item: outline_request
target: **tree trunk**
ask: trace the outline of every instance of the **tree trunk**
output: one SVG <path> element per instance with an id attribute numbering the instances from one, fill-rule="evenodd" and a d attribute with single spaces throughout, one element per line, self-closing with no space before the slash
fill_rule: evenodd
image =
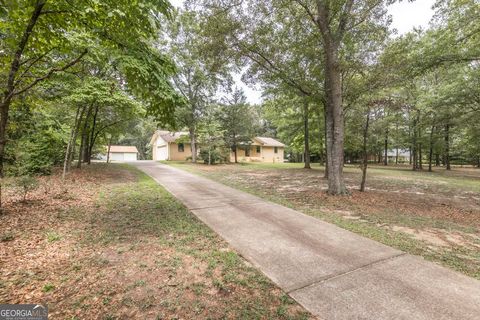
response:
<path id="1" fill-rule="evenodd" d="M 191 146 L 192 158 L 192 163 L 196 163 L 196 158 L 197 154 L 196 143 L 195 129 L 194 128 L 190 128 L 189 130 Z"/>
<path id="2" fill-rule="evenodd" d="M 440 156 L 437 152 L 435 155 L 435 166 L 440 166 Z"/>
<path id="3" fill-rule="evenodd" d="M 320 108 L 316 108 L 318 118 L 319 138 L 319 164 L 322 165 L 324 164 L 325 157 L 324 148 L 324 132 L 322 132 L 322 126 L 323 126 L 322 122 L 322 118 L 320 110 Z"/>
<path id="4" fill-rule="evenodd" d="M 307 169 L 311 169 L 310 160 L 309 136 L 309 121 L 308 117 L 309 113 L 308 102 L 305 98 L 304 103 L 303 113 L 304 129 L 304 168 Z"/>
<path id="5" fill-rule="evenodd" d="M 329 159 L 328 150 L 328 145 L 327 147 L 328 142 L 327 121 L 327 110 L 326 103 L 324 103 L 324 107 L 323 111 L 324 117 L 324 138 L 325 144 L 324 148 L 325 152 L 325 161 L 324 178 L 327 179 L 328 179 L 328 157 Z"/>
<path id="6" fill-rule="evenodd" d="M 72 128 L 69 140 L 67 144 L 67 148 L 65 154 L 64 164 L 63 167 L 62 180 L 64 180 L 67 172 L 68 172 L 69 168 L 69 161 L 71 156 L 71 152 L 72 146 L 75 142 L 76 133 L 78 119 L 80 114 L 80 109 L 81 109 L 80 105 L 77 109 L 75 117 L 74 124 Z"/>
<path id="7" fill-rule="evenodd" d="M 94 114 L 93 119 L 92 127 L 90 129 L 90 133 L 87 159 L 87 164 L 91 164 L 91 161 L 93 148 L 96 138 L 95 130 L 96 128 L 97 117 L 99 109 L 99 105 L 96 105 Z"/>
<path id="8" fill-rule="evenodd" d="M 235 143 L 234 148 L 234 162 L 237 163 L 238 163 L 237 149 L 237 145 Z"/>
<path id="9" fill-rule="evenodd" d="M 107 154 L 107 158 L 106 162 L 109 163 L 110 159 L 110 153 L 111 147 L 113 136 L 111 136 L 108 143 Z"/>
<path id="10" fill-rule="evenodd" d="M 445 156 L 444 154 L 445 160 L 446 170 L 451 170 L 450 159 L 450 141 L 449 137 L 450 125 L 448 122 L 445 126 L 445 138 L 444 136 L 445 144 Z"/>
<path id="11" fill-rule="evenodd" d="M 395 160 L 395 164 L 398 165 L 399 155 L 399 149 L 400 148 L 396 147 L 396 153 Z"/>
<path id="12" fill-rule="evenodd" d="M 326 75 L 325 86 L 326 84 L 327 107 L 327 142 L 328 164 L 328 193 L 334 195 L 343 195 L 348 194 L 344 181 L 343 173 L 344 157 L 344 120 L 342 96 L 342 84 L 340 64 L 338 58 L 337 46 L 325 40 Z"/>
<path id="13" fill-rule="evenodd" d="M 71 150 L 67 164 L 67 170 L 65 171 L 69 172 L 76 150 L 76 143 L 78 135 L 82 121 L 84 115 L 87 107 L 85 106 L 84 106 L 80 109 L 82 110 L 78 119 L 76 123 L 75 124 L 75 128 L 72 147 Z"/>
<path id="14" fill-rule="evenodd" d="M 423 144 L 419 143 L 418 150 L 418 168 L 421 170 L 423 170 L 423 158 L 422 149 L 422 145 Z"/>
<path id="15" fill-rule="evenodd" d="M 71 146 L 73 142 L 74 128 L 72 128 L 69 140 L 68 139 L 67 147 L 65 153 L 63 168 L 62 176 L 62 180 L 65 180 L 65 178 L 67 171 L 67 165 L 70 155 Z"/>
<path id="16" fill-rule="evenodd" d="M 435 128 L 435 127 L 436 126 L 432 125 L 430 134 L 429 149 L 429 162 L 428 171 L 431 172 L 432 172 L 433 153 L 433 136 Z"/>
<path id="17" fill-rule="evenodd" d="M 86 116 L 84 122 L 82 130 L 81 141 L 79 152 L 77 167 L 77 168 L 81 168 L 81 163 L 83 162 L 81 161 L 85 159 L 85 152 L 86 146 L 88 142 L 87 140 L 88 134 L 87 129 L 88 131 L 88 123 L 93 107 L 93 102 L 88 108 Z"/>
<path id="18" fill-rule="evenodd" d="M 368 140 L 368 134 L 370 115 L 370 109 L 368 109 L 367 114 L 366 122 L 363 134 L 363 151 L 362 174 L 362 178 L 360 187 L 360 191 L 363 192 L 365 191 L 366 177 L 367 174 L 368 160 L 367 146 Z"/>
<path id="19" fill-rule="evenodd" d="M 417 170 L 417 155 L 418 157 L 417 148 L 416 130 L 414 128 L 413 132 L 412 149 L 411 147 L 412 153 L 411 151 L 412 159 L 412 170 L 415 171 Z M 414 126 L 415 128 L 416 123 L 416 120 L 414 120 Z"/>
<path id="20" fill-rule="evenodd" d="M 388 164 L 388 138 L 389 132 L 388 127 L 386 130 L 384 144 L 384 165 L 387 166 Z"/>

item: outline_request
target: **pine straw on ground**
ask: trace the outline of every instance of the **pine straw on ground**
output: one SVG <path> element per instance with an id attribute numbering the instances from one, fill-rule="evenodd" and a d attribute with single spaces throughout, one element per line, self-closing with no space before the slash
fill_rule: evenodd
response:
<path id="1" fill-rule="evenodd" d="M 21 196 L 13 190 L 7 193 L 3 214 L 0 218 L 0 302 L 5 303 L 41 303 L 49 305 L 50 319 L 265 319 L 308 319 L 310 315 L 255 269 L 229 248 L 227 244 L 200 222 L 169 194 L 149 178 L 135 170 L 123 165 L 94 164 L 80 170 L 74 170 L 63 183 L 58 174 L 41 178 L 41 187 L 30 195 L 25 203 L 21 201 Z"/>

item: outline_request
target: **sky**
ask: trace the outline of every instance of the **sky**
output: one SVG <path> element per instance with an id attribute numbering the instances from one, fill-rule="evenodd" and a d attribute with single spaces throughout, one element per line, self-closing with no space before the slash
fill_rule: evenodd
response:
<path id="1" fill-rule="evenodd" d="M 397 29 L 399 36 L 412 30 L 416 27 L 421 27 L 426 29 L 434 13 L 432 7 L 436 0 L 417 0 L 412 2 L 404 1 L 389 6 L 388 10 L 390 15 L 392 15 L 392 28 Z M 237 86 L 243 89 L 247 97 L 248 102 L 253 104 L 262 102 L 261 96 L 262 92 L 244 84 L 241 80 L 241 75 L 237 73 L 234 77 Z M 179 7 L 183 5 L 184 0 L 169 0 L 173 5 Z"/>

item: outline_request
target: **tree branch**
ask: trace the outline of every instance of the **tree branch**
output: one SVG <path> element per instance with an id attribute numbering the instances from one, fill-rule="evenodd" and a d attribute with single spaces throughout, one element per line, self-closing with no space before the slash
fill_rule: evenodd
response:
<path id="1" fill-rule="evenodd" d="M 8 77 L 4 100 L 6 101 L 12 98 L 15 87 L 15 78 L 17 73 L 20 66 L 20 61 L 29 39 L 34 27 L 36 24 L 44 6 L 46 2 L 45 0 L 37 2 L 28 24 L 25 30 L 19 43 L 10 67 L 9 75 Z"/>
<path id="2" fill-rule="evenodd" d="M 86 48 L 79 56 L 62 67 L 60 68 L 53 68 L 43 76 L 34 80 L 31 84 L 28 85 L 24 88 L 17 91 L 11 93 L 11 97 L 18 95 L 19 95 L 27 91 L 36 85 L 40 82 L 45 80 L 55 73 L 64 71 L 76 64 L 87 54 L 88 50 Z"/>

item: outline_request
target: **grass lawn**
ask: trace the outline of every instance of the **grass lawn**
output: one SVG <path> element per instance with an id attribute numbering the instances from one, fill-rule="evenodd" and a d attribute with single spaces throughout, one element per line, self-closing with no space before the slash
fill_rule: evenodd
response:
<path id="1" fill-rule="evenodd" d="M 185 162 L 167 162 L 168 164 L 209 178 L 303 212 L 388 245 L 439 263 L 480 280 L 480 169 L 455 167 L 451 172 L 437 167 L 433 173 L 421 171 L 413 172 L 408 167 L 394 166 L 371 166 L 368 171 L 367 192 L 363 193 L 357 191 L 360 181 L 360 168 L 353 166 L 345 166 L 345 180 L 352 195 L 343 197 L 330 196 L 326 194 L 327 182 L 323 177 L 324 170 L 315 163 L 313 170 L 303 169 L 303 164 L 294 163 L 272 164 L 253 163 L 218 165 L 210 166 Z"/>
<path id="2" fill-rule="evenodd" d="M 20 202 L 20 196 L 12 190 L 6 197 L 5 213 L 0 218 L 0 302 L 5 303 L 46 303 L 49 307 L 50 319 L 305 319 L 312 317 L 264 276 L 240 257 L 221 239 L 198 220 L 182 205 L 154 181 L 136 169 L 123 165 L 94 164 L 72 172 L 64 184 L 57 175 L 42 179 L 42 187 L 30 195 L 27 202 Z"/>

